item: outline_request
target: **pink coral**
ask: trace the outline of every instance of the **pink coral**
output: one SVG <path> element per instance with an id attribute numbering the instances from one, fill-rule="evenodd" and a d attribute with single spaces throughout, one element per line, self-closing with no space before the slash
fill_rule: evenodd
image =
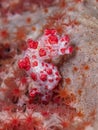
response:
<path id="1" fill-rule="evenodd" d="M 44 31 L 44 35 L 37 40 L 38 41 L 34 41 L 31 39 L 27 39 L 28 47 L 23 56 L 23 59 L 19 61 L 19 63 L 18 64 L 20 69 L 25 69 L 28 74 L 29 75 L 30 75 L 33 80 L 34 84 L 33 88 L 30 91 L 30 96 L 34 97 L 37 94 L 41 94 L 42 96 L 42 100 L 47 100 L 51 94 L 49 94 L 58 84 L 61 78 L 60 74 L 59 73 L 58 68 L 53 64 L 52 60 L 53 60 L 62 56 L 66 54 L 71 54 L 73 49 L 70 45 L 69 47 L 69 42 L 70 40 L 68 35 L 65 35 L 61 37 L 57 34 L 56 30 L 52 29 L 47 29 Z"/>

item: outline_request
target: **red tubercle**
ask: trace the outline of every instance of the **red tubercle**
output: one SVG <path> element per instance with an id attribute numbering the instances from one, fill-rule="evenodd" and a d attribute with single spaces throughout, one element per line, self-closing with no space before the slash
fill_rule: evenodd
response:
<path id="1" fill-rule="evenodd" d="M 37 76 L 33 71 L 31 74 L 31 78 L 35 81 L 37 80 Z"/>
<path id="2" fill-rule="evenodd" d="M 38 57 L 36 55 L 32 55 L 32 58 L 35 59 Z"/>
<path id="3" fill-rule="evenodd" d="M 61 79 L 61 77 L 59 73 L 58 72 L 54 73 L 56 74 L 56 78 L 54 78 L 58 81 L 62 80 Z"/>
<path id="4" fill-rule="evenodd" d="M 24 62 L 23 61 L 19 61 L 18 64 L 19 68 L 22 69 L 24 68 Z"/>
<path id="5" fill-rule="evenodd" d="M 19 68 L 22 69 L 24 68 L 24 64 L 23 60 L 20 60 L 18 63 Z"/>
<path id="6" fill-rule="evenodd" d="M 29 48 L 36 49 L 37 49 L 38 45 L 38 42 L 36 41 L 31 40 L 33 39 L 28 39 L 27 41 Z"/>
<path id="7" fill-rule="evenodd" d="M 65 41 L 69 42 L 70 40 L 69 36 L 67 35 L 63 36 L 61 39 L 61 41 Z"/>
<path id="8" fill-rule="evenodd" d="M 57 72 L 54 73 L 58 76 L 59 76 L 59 73 Z"/>
<path id="9" fill-rule="evenodd" d="M 49 79 L 49 82 L 53 82 L 53 79 Z"/>
<path id="10" fill-rule="evenodd" d="M 28 57 L 25 57 L 24 61 L 25 63 L 25 68 L 27 72 L 30 68 L 30 61 Z"/>
<path id="11" fill-rule="evenodd" d="M 47 75 L 46 74 L 42 74 L 41 73 L 40 78 L 42 81 L 46 81 L 47 79 Z"/>
<path id="12" fill-rule="evenodd" d="M 52 69 L 47 69 L 46 71 L 50 76 L 52 73 Z"/>
<path id="13" fill-rule="evenodd" d="M 19 68 L 21 69 L 25 69 L 27 72 L 30 68 L 30 61 L 28 57 L 23 58 L 25 59 L 19 61 L 18 64 Z"/>
<path id="14" fill-rule="evenodd" d="M 52 49 L 52 47 L 48 45 L 49 46 L 46 46 L 47 49 L 51 51 Z"/>
<path id="15" fill-rule="evenodd" d="M 65 50 L 65 54 L 72 54 L 73 50 L 73 48 L 74 47 L 70 46 Z"/>
<path id="16" fill-rule="evenodd" d="M 45 66 L 45 64 L 46 63 L 42 62 L 42 66 Z"/>
<path id="17" fill-rule="evenodd" d="M 24 60 L 27 64 L 28 63 L 30 62 L 28 57 L 25 57 Z"/>
<path id="18" fill-rule="evenodd" d="M 45 35 L 49 35 L 49 34 L 53 35 L 57 33 L 58 32 L 54 29 L 47 29 L 44 31 Z"/>
<path id="19" fill-rule="evenodd" d="M 44 48 L 41 48 L 39 51 L 39 53 L 40 57 L 45 56 L 46 56 L 46 52 Z"/>
<path id="20" fill-rule="evenodd" d="M 48 64 L 45 64 L 46 67 L 48 67 Z"/>
<path id="21" fill-rule="evenodd" d="M 33 67 L 39 66 L 38 65 L 38 61 L 33 61 L 32 66 Z"/>
<path id="22" fill-rule="evenodd" d="M 50 35 L 48 38 L 48 42 L 51 44 L 58 44 L 58 39 L 56 35 Z"/>
<path id="23" fill-rule="evenodd" d="M 66 54 L 65 53 L 66 48 L 61 48 L 60 50 L 62 54 Z"/>

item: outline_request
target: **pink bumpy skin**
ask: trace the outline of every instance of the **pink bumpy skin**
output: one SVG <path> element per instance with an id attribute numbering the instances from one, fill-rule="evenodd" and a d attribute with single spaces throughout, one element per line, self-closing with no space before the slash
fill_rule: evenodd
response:
<path id="1" fill-rule="evenodd" d="M 56 30 L 52 29 L 47 29 L 44 31 L 44 35 L 37 40 L 38 41 L 33 41 L 32 39 L 28 39 L 27 41 L 28 47 L 24 54 L 23 59 L 20 60 L 18 64 L 20 69 L 25 69 L 28 74 L 33 79 L 34 85 L 32 89 L 30 91 L 30 96 L 33 97 L 37 94 L 40 93 L 40 94 L 47 93 L 46 95 L 48 95 L 48 91 L 50 94 L 50 91 L 54 89 L 58 84 L 61 78 L 61 77 L 57 68 L 53 63 L 49 63 L 46 61 L 54 59 L 57 57 L 67 54 L 71 54 L 73 49 L 70 45 L 69 47 L 69 36 L 67 35 L 65 35 L 61 37 L 58 35 L 57 34 Z"/>

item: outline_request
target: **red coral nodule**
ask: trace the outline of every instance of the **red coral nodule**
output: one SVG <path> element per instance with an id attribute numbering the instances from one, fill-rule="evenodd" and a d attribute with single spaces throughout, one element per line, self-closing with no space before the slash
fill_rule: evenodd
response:
<path id="1" fill-rule="evenodd" d="M 31 78 L 35 81 L 37 80 L 37 76 L 33 71 L 31 74 Z"/>
<path id="2" fill-rule="evenodd" d="M 29 59 L 25 58 L 27 59 L 20 60 L 18 63 L 19 68 L 21 69 L 25 69 L 27 72 L 30 68 L 30 63 Z"/>
<path id="3" fill-rule="evenodd" d="M 50 35 L 48 38 L 49 43 L 52 44 L 58 44 L 58 40 L 57 36 L 53 35 Z"/>
<path id="4" fill-rule="evenodd" d="M 42 74 L 41 73 L 40 78 L 42 81 L 46 81 L 47 79 L 47 75 L 46 74 Z"/>
<path id="5" fill-rule="evenodd" d="M 29 47 L 35 49 L 37 49 L 38 45 L 38 42 L 36 41 L 31 40 L 33 39 L 28 39 L 28 41 L 27 42 Z"/>
<path id="6" fill-rule="evenodd" d="M 42 47 L 39 51 L 39 53 L 40 57 L 45 56 L 46 56 L 46 52 Z"/>
<path id="7" fill-rule="evenodd" d="M 45 35 L 53 34 L 51 35 L 53 35 L 57 33 L 58 32 L 54 29 L 46 29 L 45 31 Z"/>

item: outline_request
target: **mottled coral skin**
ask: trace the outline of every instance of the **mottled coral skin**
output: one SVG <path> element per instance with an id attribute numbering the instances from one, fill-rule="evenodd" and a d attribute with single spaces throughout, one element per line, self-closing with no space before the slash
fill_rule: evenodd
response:
<path id="1" fill-rule="evenodd" d="M 65 35 L 61 37 L 58 35 L 57 34 L 56 30 L 52 29 L 46 29 L 43 36 L 38 39 L 38 41 L 34 41 L 31 39 L 27 39 L 28 47 L 24 54 L 23 59 L 19 61 L 18 66 L 19 64 L 19 68 L 24 69 L 25 69 L 28 74 L 29 75 L 30 75 L 33 80 L 34 84 L 33 88 L 30 92 L 30 96 L 34 97 L 35 95 L 39 93 L 43 94 L 47 93 L 46 95 L 48 95 L 48 93 L 46 92 L 49 92 L 55 88 L 58 84 L 61 78 L 60 74 L 59 73 L 58 68 L 52 63 L 53 62 L 49 63 L 46 61 L 51 61 L 62 56 L 66 54 L 68 54 L 72 53 L 72 49 L 73 50 L 71 46 L 69 46 L 69 42 L 70 40 L 68 35 Z"/>

